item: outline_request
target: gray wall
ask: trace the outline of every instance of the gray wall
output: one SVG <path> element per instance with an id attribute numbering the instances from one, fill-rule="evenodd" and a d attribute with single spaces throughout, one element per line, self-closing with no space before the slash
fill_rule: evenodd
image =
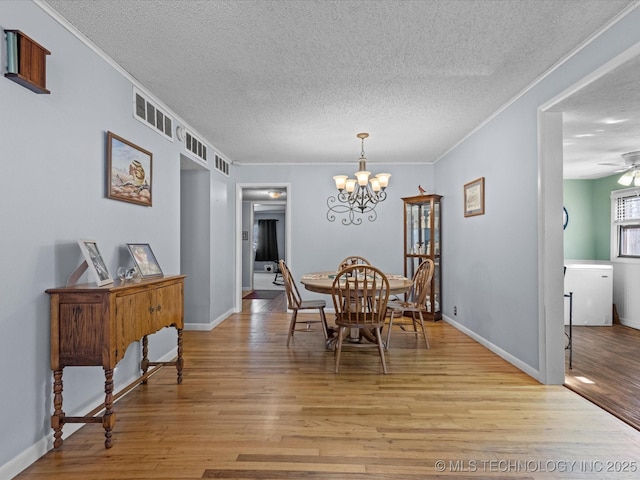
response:
<path id="1" fill-rule="evenodd" d="M 51 95 L 38 95 L 0 76 L 0 155 L 3 167 L 3 185 L 0 189 L 1 261 L 0 296 L 0 349 L 3 360 L 0 369 L 1 400 L 0 417 L 4 432 L 0 437 L 0 478 L 9 478 L 51 447 L 52 375 L 50 368 L 49 298 L 44 289 L 64 285 L 70 274 L 83 260 L 76 240 L 96 239 L 112 277 L 119 266 L 130 264 L 126 242 L 150 243 L 164 274 L 181 273 L 181 217 L 193 236 L 193 247 L 206 258 L 199 265 L 185 260 L 185 270 L 194 274 L 203 267 L 199 283 L 187 279 L 186 322 L 208 323 L 233 309 L 233 298 L 234 244 L 232 179 L 207 171 L 201 182 L 192 183 L 185 175 L 181 185 L 180 158 L 184 145 L 169 141 L 132 117 L 132 81 L 55 21 L 36 4 L 25 1 L 1 1 L 0 6 L 0 29 L 18 28 L 52 52 L 47 59 L 47 85 Z M 150 208 L 105 198 L 107 130 L 112 132 L 153 153 L 153 204 Z M 102 367 L 77 367 L 64 369 L 64 409 L 67 415 L 82 415 L 104 401 L 104 373 Z M 114 378 L 116 391 L 139 375 L 140 345 L 134 342 L 117 368 Z M 176 347 L 175 329 L 167 329 L 150 336 L 150 358 L 155 361 L 172 355 Z M 191 207 L 181 212 L 181 188 L 196 188 L 198 197 L 186 197 Z M 75 431 L 81 424 L 65 425 L 65 435 Z M 79 282 L 94 282 L 86 273 Z M 3 39 L 1 65 L 5 65 Z M 199 304 L 198 298 L 205 298 L 208 305 Z M 207 213 L 201 222 L 194 216 Z M 195 296 L 196 285 L 204 291 Z"/>
<path id="2" fill-rule="evenodd" d="M 253 206 L 252 202 L 242 202 L 242 231 L 248 233 L 248 240 L 242 240 L 242 284 L 243 291 L 253 287 L 252 276 L 252 263 L 254 258 L 253 245 L 253 228 L 252 224 L 253 214 Z"/>
<path id="3" fill-rule="evenodd" d="M 349 255 L 360 254 L 388 273 L 403 273 L 403 204 L 401 197 L 417 195 L 419 183 L 430 192 L 434 192 L 433 165 L 388 165 L 376 160 L 369 166 L 373 172 L 388 171 L 392 174 L 387 200 L 377 207 L 378 219 L 373 223 L 365 219 L 361 225 L 342 225 L 338 217 L 333 223 L 327 220 L 327 197 L 335 194 L 335 184 L 332 177 L 345 170 L 345 166 L 291 165 L 240 166 L 235 173 L 238 183 L 250 183 L 272 184 L 292 183 L 286 199 L 291 205 L 291 257 L 286 260 L 296 280 L 305 272 L 326 270 L 336 268 L 341 260 Z M 323 297 L 306 291 L 305 297 Z M 374 161 L 375 152 L 370 152 L 369 159 Z M 308 184 L 309 177 L 315 180 Z M 354 159 L 354 167 L 358 165 Z M 446 197 L 443 201 L 446 206 Z"/>
<path id="4" fill-rule="evenodd" d="M 538 281 L 538 208 L 540 195 L 538 153 L 538 108 L 564 91 L 605 63 L 640 41 L 640 10 L 635 10 L 622 19 L 483 125 L 437 163 L 435 168 L 437 189 L 447 200 L 443 215 L 443 314 L 456 324 L 535 377 L 539 374 L 540 329 L 552 327 L 562 335 L 562 317 L 557 318 L 554 325 L 540 326 L 538 304 L 541 293 Z M 462 188 L 463 184 L 481 176 L 486 177 L 486 215 L 466 219 L 462 214 Z M 560 198 L 558 205 L 546 205 L 558 212 L 558 229 L 562 230 L 561 219 L 562 206 Z M 552 181 L 561 186 L 562 179 L 560 174 Z M 561 279 L 563 265 L 559 262 L 557 272 Z M 457 306 L 458 314 L 453 314 L 453 305 Z M 562 244 L 554 246 L 562 252 Z"/>
<path id="5" fill-rule="evenodd" d="M 210 172 L 201 170 L 183 170 L 181 174 L 181 222 L 180 226 L 181 238 L 181 273 L 186 274 L 184 294 L 185 298 L 185 322 L 190 323 L 204 324 L 209 322 L 210 318 L 212 281 L 209 268 L 211 261 L 211 211 L 209 202 L 201 201 L 208 198 L 211 187 L 211 177 Z"/>

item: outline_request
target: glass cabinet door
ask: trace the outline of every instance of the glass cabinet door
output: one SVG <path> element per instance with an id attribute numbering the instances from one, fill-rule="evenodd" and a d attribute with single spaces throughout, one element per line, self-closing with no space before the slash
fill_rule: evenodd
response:
<path id="1" fill-rule="evenodd" d="M 441 291 L 440 230 L 440 203 L 441 195 L 420 195 L 415 197 L 404 198 L 404 217 L 405 221 L 404 244 L 404 273 L 406 277 L 412 278 L 420 264 L 427 259 L 433 260 L 435 268 L 429 298 L 427 302 L 427 308 L 432 319 L 437 320 L 441 318 L 440 301 Z"/>

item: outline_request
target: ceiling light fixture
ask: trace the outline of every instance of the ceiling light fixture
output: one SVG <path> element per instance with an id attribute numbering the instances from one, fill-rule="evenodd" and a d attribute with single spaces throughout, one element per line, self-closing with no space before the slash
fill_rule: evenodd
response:
<path id="1" fill-rule="evenodd" d="M 368 214 L 369 221 L 375 221 L 377 217 L 375 209 L 377 204 L 385 200 L 387 196 L 385 190 L 388 185 L 391 174 L 385 173 L 380 173 L 369 179 L 371 173 L 366 170 L 366 159 L 364 155 L 364 139 L 368 138 L 369 133 L 360 133 L 355 136 L 361 139 L 361 155 L 359 159 L 359 171 L 355 173 L 356 179 L 349 178 L 345 175 L 338 175 L 333 177 L 338 192 L 337 196 L 330 196 L 327 200 L 327 205 L 329 209 L 327 213 L 327 219 L 333 222 L 336 218 L 336 214 L 348 216 L 340 221 L 345 225 L 353 224 L 358 225 L 362 223 L 362 219 L 359 215 Z"/>
<path id="2" fill-rule="evenodd" d="M 627 167 L 627 171 L 619 178 L 618 183 L 624 186 L 629 186 L 633 183 L 636 187 L 640 186 L 640 151 L 635 151 L 623 154 L 622 156 L 628 166 Z"/>

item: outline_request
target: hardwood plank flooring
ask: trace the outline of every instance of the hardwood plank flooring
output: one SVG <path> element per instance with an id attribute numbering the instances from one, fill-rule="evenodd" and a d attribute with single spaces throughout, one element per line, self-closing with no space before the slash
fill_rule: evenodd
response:
<path id="1" fill-rule="evenodd" d="M 185 381 L 177 386 L 174 368 L 165 367 L 116 403 L 117 422 L 113 431 L 113 447 L 106 451 L 101 425 L 86 425 L 19 475 L 17 480 L 185 479 L 212 478 L 237 479 L 417 480 L 444 478 L 508 478 L 512 479 L 563 478 L 637 478 L 640 465 L 640 433 L 563 386 L 543 386 L 445 322 L 427 323 L 431 349 L 412 336 L 395 335 L 386 358 L 390 374 L 383 376 L 377 351 L 344 348 L 339 375 L 333 373 L 334 352 L 327 350 L 320 331 L 295 335 L 288 349 L 286 343 L 289 316 L 285 311 L 273 312 L 252 302 L 244 312 L 230 316 L 211 332 L 184 331 Z"/>
<path id="2" fill-rule="evenodd" d="M 608 327 L 584 326 L 573 327 L 573 368 L 569 369 L 568 350 L 566 354 L 566 386 L 634 427 L 640 431 L 640 330 L 617 324 Z"/>

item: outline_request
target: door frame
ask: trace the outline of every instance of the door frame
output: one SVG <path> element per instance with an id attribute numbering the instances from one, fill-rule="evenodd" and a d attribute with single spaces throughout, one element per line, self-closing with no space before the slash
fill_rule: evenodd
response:
<path id="1" fill-rule="evenodd" d="M 563 271 L 564 259 L 562 216 L 563 199 L 562 150 L 562 112 L 551 111 L 556 104 L 640 54 L 640 41 L 538 107 L 538 242 L 539 368 L 539 381 L 545 384 L 563 384 L 565 368 L 564 343 L 563 330 L 564 326 L 564 287 Z"/>
<path id="2" fill-rule="evenodd" d="M 236 183 L 236 199 L 235 238 L 235 243 L 236 247 L 235 252 L 235 271 L 236 282 L 235 291 L 234 312 L 238 313 L 242 311 L 242 269 L 243 265 L 242 248 L 242 230 L 243 192 L 245 188 L 263 188 L 267 189 L 276 188 L 284 188 L 286 192 L 285 215 L 285 260 L 290 262 L 291 254 L 291 207 L 292 203 L 291 184 L 283 182 L 270 182 L 266 183 Z"/>

